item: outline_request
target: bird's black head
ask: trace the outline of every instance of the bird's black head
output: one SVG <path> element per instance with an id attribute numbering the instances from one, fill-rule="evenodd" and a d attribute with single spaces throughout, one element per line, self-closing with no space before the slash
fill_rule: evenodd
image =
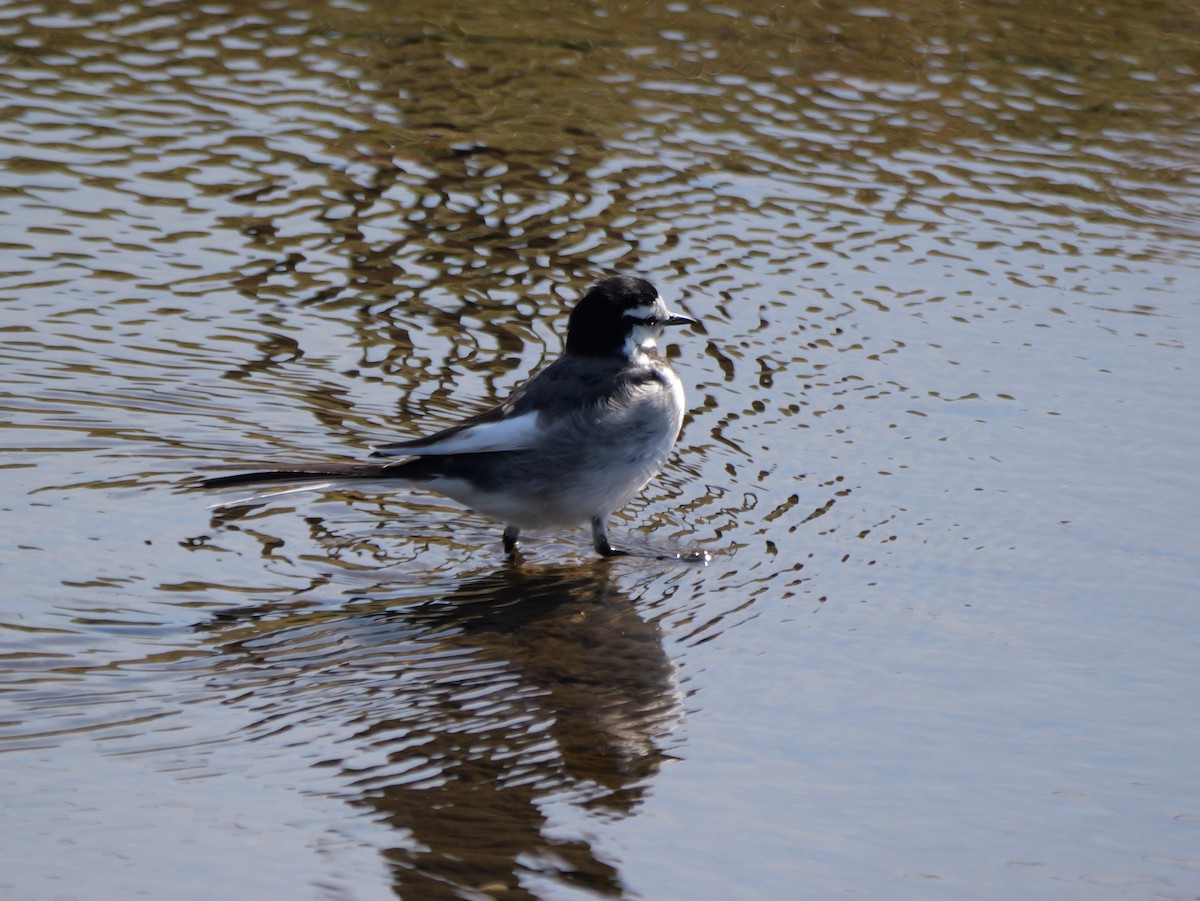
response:
<path id="1" fill-rule="evenodd" d="M 638 347 L 652 347 L 654 339 L 669 325 L 695 324 L 695 320 L 670 313 L 654 286 L 646 280 L 630 276 L 615 276 L 600 280 L 589 288 L 570 315 L 566 345 L 568 353 L 594 356 L 615 355 L 631 356 Z"/>

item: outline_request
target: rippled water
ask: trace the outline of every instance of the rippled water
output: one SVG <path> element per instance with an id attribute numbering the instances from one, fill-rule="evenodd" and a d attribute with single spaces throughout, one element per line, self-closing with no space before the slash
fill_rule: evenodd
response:
<path id="1" fill-rule="evenodd" d="M 0 7 L 0 381 L 6 597 L 0 607 L 0 888 L 6 897 L 767 899 L 857 894 L 893 898 L 1195 898 L 1200 892 L 1197 693 L 1198 332 L 1200 20 L 1188 4 L 988 5 L 665 4 L 77 3 L 36 1 Z M 670 348 L 692 404 L 675 460 L 613 527 L 628 544 L 707 549 L 708 567 L 594 558 L 582 531 L 530 535 L 524 567 L 505 565 L 496 527 L 435 496 L 331 492 L 215 511 L 191 478 L 197 466 L 225 461 L 348 458 L 484 408 L 559 351 L 566 312 L 587 281 L 614 270 L 643 272 L 702 327 Z"/>

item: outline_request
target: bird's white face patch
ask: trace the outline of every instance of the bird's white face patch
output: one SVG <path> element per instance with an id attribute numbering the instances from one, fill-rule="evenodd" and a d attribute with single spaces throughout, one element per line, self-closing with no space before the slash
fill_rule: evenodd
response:
<path id="1" fill-rule="evenodd" d="M 634 320 L 634 325 L 624 347 L 626 355 L 632 358 L 656 347 L 655 341 L 664 332 L 664 323 L 670 315 L 665 303 L 659 295 L 653 303 L 631 308 L 622 313 L 623 317 Z"/>
<path id="2" fill-rule="evenodd" d="M 661 297 L 656 297 L 655 301 L 650 304 L 646 304 L 631 308 L 622 313 L 623 317 L 638 320 L 644 320 L 664 317 L 666 314 L 666 306 Z"/>

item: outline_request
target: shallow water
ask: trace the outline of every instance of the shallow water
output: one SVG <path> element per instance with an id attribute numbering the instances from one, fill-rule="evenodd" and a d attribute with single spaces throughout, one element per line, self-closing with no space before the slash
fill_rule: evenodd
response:
<path id="1" fill-rule="evenodd" d="M 1200 401 L 1195 386 L 1200 195 L 1196 10 L 1184 4 L 1126 3 L 1085 7 L 760 4 L 455 4 L 29 3 L 0 8 L 1 385 L 5 523 L 0 671 L 0 889 L 10 898 L 708 898 L 1191 898 L 1200 894 L 1197 627 Z M 640 547 L 706 549 L 708 566 L 593 558 L 585 531 L 530 535 L 523 567 L 504 564 L 497 527 L 435 496 L 333 492 L 215 510 L 191 478 L 198 466 L 225 461 L 347 458 L 483 408 L 560 350 L 566 311 L 587 281 L 614 270 L 643 272 L 701 326 L 670 347 L 692 407 L 673 463 L 613 525 L 614 537 Z"/>

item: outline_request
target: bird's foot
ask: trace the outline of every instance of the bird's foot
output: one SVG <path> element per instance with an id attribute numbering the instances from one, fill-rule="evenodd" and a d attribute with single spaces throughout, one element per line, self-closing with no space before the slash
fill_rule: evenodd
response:
<path id="1" fill-rule="evenodd" d="M 518 545 L 519 529 L 512 526 L 507 526 L 503 533 L 503 546 L 506 556 L 510 562 L 516 562 L 518 558 Z"/>
<path id="2" fill-rule="evenodd" d="M 602 556 L 608 558 L 622 556 L 629 556 L 660 560 L 676 560 L 682 562 L 707 564 L 712 557 L 706 552 L 702 551 L 660 553 L 652 551 L 631 551 L 614 548 L 610 545 L 607 536 L 604 520 L 598 517 L 592 520 L 594 550 Z"/>
<path id="3" fill-rule="evenodd" d="M 656 559 L 663 560 L 675 560 L 687 563 L 695 563 L 706 565 L 712 560 L 711 555 L 705 551 L 679 551 L 673 553 L 658 555 Z"/>

